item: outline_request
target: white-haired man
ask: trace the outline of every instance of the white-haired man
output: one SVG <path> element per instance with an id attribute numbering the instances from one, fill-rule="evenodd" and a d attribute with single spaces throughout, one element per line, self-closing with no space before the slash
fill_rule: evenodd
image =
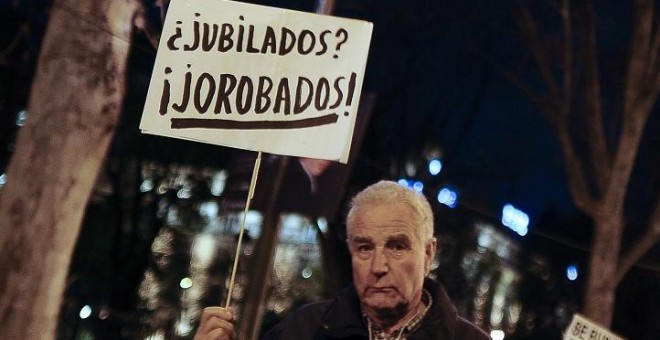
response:
<path id="1" fill-rule="evenodd" d="M 288 340 L 365 339 L 374 340 L 405 339 L 410 340 L 421 339 L 474 340 L 489 339 L 488 335 L 476 326 L 459 316 L 443 288 L 427 277 L 436 252 L 437 242 L 433 234 L 434 219 L 430 205 L 423 195 L 391 181 L 381 181 L 366 188 L 353 198 L 347 218 L 347 243 L 351 254 L 353 275 L 353 285 L 341 291 L 334 299 L 310 304 L 302 307 L 277 325 L 264 336 L 264 340 Z M 233 339 L 233 314 L 227 309 L 213 307 L 205 309 L 195 339 Z"/>

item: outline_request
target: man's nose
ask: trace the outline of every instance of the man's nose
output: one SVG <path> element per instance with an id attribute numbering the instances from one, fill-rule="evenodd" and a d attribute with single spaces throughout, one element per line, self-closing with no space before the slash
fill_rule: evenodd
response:
<path id="1" fill-rule="evenodd" d="M 377 248 L 374 252 L 372 259 L 371 267 L 371 271 L 374 275 L 381 276 L 387 273 L 389 269 L 387 256 L 383 248 Z"/>

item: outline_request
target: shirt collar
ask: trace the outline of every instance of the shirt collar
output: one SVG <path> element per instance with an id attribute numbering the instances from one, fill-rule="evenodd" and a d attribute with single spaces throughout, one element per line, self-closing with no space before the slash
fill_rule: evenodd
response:
<path id="1" fill-rule="evenodd" d="M 407 339 L 407 336 L 413 333 L 421 325 L 422 321 L 429 311 L 433 302 L 431 294 L 425 289 L 423 289 L 422 302 L 425 306 L 424 310 L 420 313 L 417 314 L 400 328 L 393 330 L 391 334 L 387 334 L 384 330 L 372 323 L 367 316 L 363 313 L 368 329 L 370 340 L 403 340 Z"/>

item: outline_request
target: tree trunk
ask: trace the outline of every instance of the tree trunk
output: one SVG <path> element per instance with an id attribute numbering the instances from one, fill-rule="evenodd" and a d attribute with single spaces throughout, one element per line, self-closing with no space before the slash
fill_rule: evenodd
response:
<path id="1" fill-rule="evenodd" d="M 133 17 L 137 7 L 132 1 L 74 0 L 60 0 L 53 4 L 49 23 L 42 47 L 28 107 L 28 118 L 18 137 L 17 146 L 7 172 L 7 184 L 0 198 L 0 318 L 0 339 L 54 339 L 57 322 L 57 318 L 72 253 L 79 231 L 84 210 L 116 126 L 125 90 L 125 74 Z"/>
<path id="2" fill-rule="evenodd" d="M 613 315 L 615 299 L 615 291 L 618 283 L 616 279 L 621 239 L 621 235 L 623 228 L 623 219 L 620 213 L 609 213 L 607 208 L 600 211 L 606 211 L 606 213 L 600 213 L 595 219 L 595 227 L 597 231 L 593 234 L 594 236 L 590 261 L 590 272 L 587 281 L 585 296 L 584 298 L 585 302 L 584 312 L 587 317 L 596 322 L 606 327 L 610 327 Z M 611 211 L 621 211 L 618 209 L 611 209 Z"/>

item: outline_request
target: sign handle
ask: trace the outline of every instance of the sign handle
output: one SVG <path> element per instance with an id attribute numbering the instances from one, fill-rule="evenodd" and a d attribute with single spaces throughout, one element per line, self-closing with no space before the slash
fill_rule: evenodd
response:
<path id="1" fill-rule="evenodd" d="M 261 160 L 262 151 L 259 151 L 255 162 L 245 206 L 244 213 L 241 226 L 235 255 L 231 275 L 225 307 L 226 309 L 230 306 L 233 289 L 234 285 L 235 277 L 237 271 L 238 261 L 241 251 L 241 246 L 245 228 L 247 214 L 249 209 L 252 198 L 253 198 L 259 171 Z"/>

